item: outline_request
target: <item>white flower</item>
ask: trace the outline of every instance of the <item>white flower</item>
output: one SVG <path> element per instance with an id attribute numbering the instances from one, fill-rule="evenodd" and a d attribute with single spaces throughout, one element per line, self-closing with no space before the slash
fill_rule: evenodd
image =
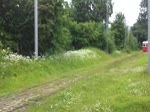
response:
<path id="1" fill-rule="evenodd" d="M 8 60 L 18 62 L 20 60 L 28 61 L 28 62 L 32 61 L 29 56 L 26 57 L 18 54 L 16 53 L 11 53 L 7 55 L 3 58 L 6 60 Z"/>
<path id="2" fill-rule="evenodd" d="M 65 57 L 72 57 L 72 56 L 82 59 L 87 59 L 94 58 L 98 56 L 96 53 L 91 50 L 87 49 L 83 49 L 81 50 L 73 51 L 69 51 L 65 53 L 64 54 Z"/>

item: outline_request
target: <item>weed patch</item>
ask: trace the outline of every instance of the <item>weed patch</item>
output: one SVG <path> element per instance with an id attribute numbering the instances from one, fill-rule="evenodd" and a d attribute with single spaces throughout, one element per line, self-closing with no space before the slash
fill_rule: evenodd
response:
<path id="1" fill-rule="evenodd" d="M 138 54 L 130 54 L 130 56 L 126 56 L 120 57 L 120 59 L 116 61 L 115 60 L 110 60 L 109 64 L 105 66 L 105 64 L 101 65 L 97 65 L 96 68 L 90 68 L 93 69 L 89 72 L 87 72 L 87 76 L 90 76 L 85 79 L 77 82 L 73 84 L 68 88 L 48 97 L 42 104 L 38 106 L 34 106 L 29 112 L 35 111 L 40 112 L 44 110 L 48 111 L 61 112 L 71 111 L 72 112 L 125 112 L 123 111 L 134 112 L 136 111 L 141 112 L 146 111 L 150 111 L 150 98 L 149 100 L 150 93 L 149 95 L 150 88 L 149 83 L 150 79 L 149 75 L 146 71 L 145 73 L 146 67 L 147 66 L 141 64 L 141 63 L 136 61 L 142 59 L 146 60 L 146 54 L 143 58 L 143 54 L 136 57 L 134 56 Z M 147 61 L 142 61 L 142 63 L 145 62 Z M 99 67 L 99 69 L 95 69 Z"/>

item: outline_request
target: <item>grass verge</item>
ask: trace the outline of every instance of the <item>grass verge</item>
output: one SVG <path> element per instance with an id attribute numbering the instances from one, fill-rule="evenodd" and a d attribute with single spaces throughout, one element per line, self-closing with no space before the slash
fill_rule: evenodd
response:
<path id="1" fill-rule="evenodd" d="M 47 58 L 43 58 L 38 60 L 34 60 L 30 61 L 31 62 L 21 60 L 16 62 L 17 61 L 2 60 L 4 61 L 0 63 L 0 97 L 4 96 L 17 92 L 19 92 L 28 88 L 30 88 L 34 86 L 54 80 L 60 79 L 66 77 L 68 78 L 73 76 L 78 74 L 76 73 L 79 72 L 86 68 L 90 69 L 90 67 L 95 65 L 98 64 L 102 64 L 106 61 L 110 59 L 110 56 L 107 55 L 103 52 L 96 49 L 90 48 L 91 49 L 86 49 L 81 51 L 75 52 L 77 53 L 72 55 L 70 52 L 69 56 L 64 54 L 59 55 L 55 56 L 51 56 Z"/>
<path id="2" fill-rule="evenodd" d="M 146 112 L 150 111 L 150 83 L 149 85 L 150 79 L 149 74 L 146 70 L 147 60 L 147 54 L 139 53 L 132 53 L 134 54 L 125 55 L 120 57 L 119 56 L 117 60 L 115 59 L 109 60 L 109 62 L 102 65 L 95 65 L 94 68 L 91 68 L 90 72 L 87 73 L 88 77 L 86 79 L 82 80 L 79 81 L 71 85 L 67 88 L 63 90 L 62 90 L 55 94 L 45 98 L 43 102 L 37 105 L 31 105 L 34 107 L 28 111 L 31 112 L 41 112 L 45 111 L 54 112 Z"/>

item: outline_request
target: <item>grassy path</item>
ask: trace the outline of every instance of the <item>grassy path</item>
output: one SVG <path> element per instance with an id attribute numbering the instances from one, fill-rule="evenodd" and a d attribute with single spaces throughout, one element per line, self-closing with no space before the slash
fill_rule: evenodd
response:
<path id="1" fill-rule="evenodd" d="M 145 65 L 139 65 L 141 64 L 140 60 L 142 60 L 144 54 L 139 53 L 135 53 L 133 54 L 127 55 L 110 60 L 105 63 L 101 64 L 98 63 L 92 66 L 86 67 L 88 68 L 83 68 L 79 70 L 74 72 L 71 76 L 65 77 L 60 77 L 59 79 L 40 85 L 15 94 L 0 98 L 0 112 L 18 111 L 22 112 L 22 111 L 32 107 L 32 103 L 34 106 L 35 102 L 37 105 L 42 103 L 43 102 L 42 99 L 46 97 L 46 99 L 50 95 L 57 92 L 57 94 L 56 95 L 60 93 L 62 89 L 67 87 L 70 88 L 73 84 L 73 88 L 75 85 L 76 91 L 76 84 L 80 86 L 80 83 L 86 83 L 85 87 L 83 86 L 82 90 L 78 90 L 80 91 L 84 90 L 89 89 L 91 85 L 88 84 L 89 80 L 92 81 L 93 81 L 93 79 L 101 82 L 102 85 L 101 88 L 109 88 L 109 86 L 110 86 L 108 82 L 111 84 L 113 78 L 113 82 L 119 80 L 119 76 L 120 78 L 123 74 L 132 73 L 137 73 L 141 72 L 145 70 Z M 38 107 L 34 107 L 36 108 L 31 109 L 31 111 L 36 111 L 40 110 Z M 77 107 L 75 107 L 71 109 L 73 111 L 77 110 L 75 108 Z M 57 101 L 57 97 L 55 100 L 55 94 L 54 97 L 55 101 L 53 102 Z M 115 92 L 116 87 L 114 88 L 113 86 L 114 90 L 113 91 Z M 62 111 L 62 109 L 58 109 L 58 111 Z M 64 111 L 65 112 L 66 110 L 68 108 L 65 108 Z M 90 82 L 92 85 L 94 82 Z M 115 83 L 117 87 L 119 85 Z M 42 112 L 42 108 L 46 108 L 45 107 L 41 108 L 41 111 Z M 93 88 L 99 90 L 97 88 Z M 93 87 L 91 87 L 92 90 Z M 109 94 L 109 93 L 110 92 L 106 93 Z M 96 85 L 96 81 L 95 82 Z"/>
<path id="2" fill-rule="evenodd" d="M 12 111 L 21 111 L 25 110 L 30 107 L 29 106 L 28 103 L 31 102 L 39 102 L 37 101 L 41 99 L 39 98 L 45 97 L 50 94 L 54 93 L 58 90 L 63 88 L 78 80 L 84 78 L 82 77 L 75 77 L 77 78 L 70 79 L 68 80 L 64 78 L 57 80 L 46 83 L 45 84 L 34 87 L 31 88 L 26 90 L 19 93 L 18 93 L 8 96 L 0 98 L 0 112 L 9 111 L 7 112 Z"/>
<path id="3" fill-rule="evenodd" d="M 55 94 L 45 98 L 42 102 L 41 104 L 33 105 L 32 109 L 29 110 L 29 112 L 40 112 L 44 111 L 53 112 L 104 112 L 149 112 L 150 110 L 150 83 L 149 85 L 150 79 L 149 75 L 146 71 L 147 65 L 147 54 L 139 53 L 133 53 L 135 54 L 127 55 L 123 56 L 116 59 L 111 60 L 106 63 L 102 65 L 97 65 L 89 70 L 86 75 L 89 76 L 84 79 L 85 80 L 80 80 L 72 84 L 68 87 L 63 90 L 59 91 Z"/>

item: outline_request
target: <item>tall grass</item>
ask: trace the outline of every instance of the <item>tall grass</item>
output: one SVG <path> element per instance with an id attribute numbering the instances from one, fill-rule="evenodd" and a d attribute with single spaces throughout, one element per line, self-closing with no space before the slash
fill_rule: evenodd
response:
<path id="1" fill-rule="evenodd" d="M 147 58 L 147 54 L 139 53 L 133 53 L 135 54 L 126 55 L 118 60 L 117 61 L 113 59 L 107 66 L 103 67 L 100 64 L 98 69 L 90 68 L 94 70 L 93 71 L 88 73 L 88 78 L 81 81 L 79 81 L 71 85 L 67 88 L 62 91 L 59 91 L 58 93 L 48 97 L 42 102 L 42 104 L 37 105 L 33 105 L 33 108 L 28 112 L 41 112 L 45 111 L 54 112 L 149 112 L 150 110 L 150 75 L 147 71 L 146 73 Z"/>
<path id="2" fill-rule="evenodd" d="M 89 52 L 84 54 L 85 55 L 80 54 L 81 51 L 78 51 L 78 54 L 70 54 L 68 57 L 68 52 L 60 55 L 45 57 L 47 58 L 43 58 L 36 60 L 29 60 L 31 61 L 21 60 L 16 59 L 14 60 L 3 60 L 0 64 L 0 96 L 3 96 L 29 88 L 33 86 L 41 84 L 52 80 L 59 79 L 63 77 L 72 77 L 73 73 L 77 71 L 94 65 L 98 63 L 98 64 L 102 63 L 101 64 L 106 60 L 110 58 L 109 56 L 108 56 L 103 52 L 96 49 L 91 48 L 89 49 L 82 50 L 83 54 L 85 50 Z"/>

